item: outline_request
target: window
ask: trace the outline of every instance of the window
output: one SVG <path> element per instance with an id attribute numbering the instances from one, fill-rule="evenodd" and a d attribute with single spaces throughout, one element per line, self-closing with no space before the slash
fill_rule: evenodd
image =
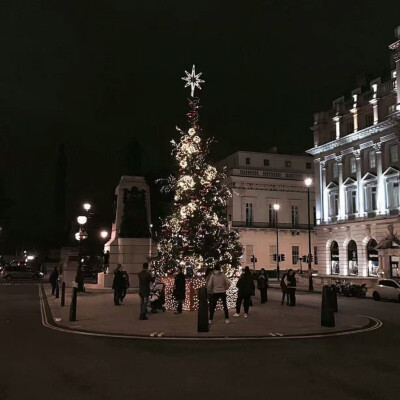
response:
<path id="1" fill-rule="evenodd" d="M 291 166 L 291 161 L 285 161 L 285 167 L 290 168 Z"/>
<path id="2" fill-rule="evenodd" d="M 365 126 L 367 127 L 373 125 L 373 114 L 367 114 L 365 117 Z"/>
<path id="3" fill-rule="evenodd" d="M 348 259 L 349 275 L 358 275 L 358 261 L 357 246 L 355 241 L 351 240 L 348 245 Z"/>
<path id="4" fill-rule="evenodd" d="M 270 245 L 269 248 L 269 254 L 270 264 L 274 264 L 277 262 L 273 260 L 273 256 L 276 252 L 276 245 Z"/>
<path id="5" fill-rule="evenodd" d="M 246 203 L 246 225 L 252 225 L 253 221 L 253 204 L 251 203 Z"/>
<path id="6" fill-rule="evenodd" d="M 356 159 L 355 157 L 351 157 L 350 160 L 350 172 L 351 174 L 355 174 L 357 169 L 356 163 Z"/>
<path id="7" fill-rule="evenodd" d="M 347 214 L 353 214 L 357 213 L 357 189 L 354 187 L 352 187 L 347 189 L 346 194 L 346 204 Z"/>
<path id="8" fill-rule="evenodd" d="M 292 206 L 291 208 L 292 214 L 291 212 L 292 227 L 295 228 L 298 226 L 298 207 L 296 206 Z"/>
<path id="9" fill-rule="evenodd" d="M 329 215 L 332 217 L 336 217 L 338 214 L 338 191 L 336 190 L 331 190 L 329 193 Z"/>
<path id="10" fill-rule="evenodd" d="M 377 190 L 376 181 L 375 183 L 364 186 L 365 196 L 365 211 L 370 212 L 374 212 L 377 208 Z"/>
<path id="11" fill-rule="evenodd" d="M 368 153 L 369 164 L 369 168 L 373 169 L 376 168 L 376 154 L 373 150 Z"/>
<path id="12" fill-rule="evenodd" d="M 312 165 L 310 162 L 307 162 L 306 165 L 306 169 L 311 169 Z"/>
<path id="13" fill-rule="evenodd" d="M 388 114 L 391 114 L 395 112 L 396 110 L 396 106 L 394 103 L 392 106 L 391 104 L 388 108 Z"/>
<path id="14" fill-rule="evenodd" d="M 246 157 L 245 161 L 246 163 L 246 165 L 250 165 L 250 158 Z"/>
<path id="15" fill-rule="evenodd" d="M 390 163 L 394 163 L 398 162 L 398 145 L 396 144 L 391 144 L 389 148 L 389 155 Z"/>
<path id="16" fill-rule="evenodd" d="M 274 209 L 272 204 L 269 204 L 269 223 L 270 227 L 275 227 L 276 223 L 276 211 Z"/>
<path id="17" fill-rule="evenodd" d="M 254 249 L 253 245 L 247 245 L 245 246 L 246 254 L 246 264 L 251 263 L 251 259 L 254 253 Z"/>
<path id="18" fill-rule="evenodd" d="M 293 265 L 297 265 L 299 258 L 299 246 L 292 246 L 292 263 Z"/>
<path id="19" fill-rule="evenodd" d="M 374 248 L 376 248 L 377 244 L 376 240 L 372 239 L 370 239 L 367 245 L 367 249 L 368 271 L 368 275 L 371 276 L 378 276 L 379 260 L 378 251 Z"/>
<path id="20" fill-rule="evenodd" d="M 337 275 L 340 273 L 339 256 L 339 247 L 337 242 L 335 241 L 334 240 L 331 244 L 331 274 Z"/>
<path id="21" fill-rule="evenodd" d="M 269 159 L 264 159 L 264 166 L 269 166 Z"/>
<path id="22" fill-rule="evenodd" d="M 314 261 L 315 265 L 318 265 L 318 259 L 317 246 L 314 246 Z"/>
<path id="23" fill-rule="evenodd" d="M 386 180 L 386 184 L 387 204 L 387 208 L 391 209 L 400 207 L 399 200 L 399 179 L 400 178 L 396 177 L 395 178 L 391 178 Z"/>
<path id="24" fill-rule="evenodd" d="M 347 134 L 350 134 L 354 132 L 354 124 L 353 122 L 349 122 L 346 124 Z"/>
<path id="25" fill-rule="evenodd" d="M 338 165 L 335 161 L 332 165 L 332 176 L 335 178 L 337 178 L 339 175 Z"/>

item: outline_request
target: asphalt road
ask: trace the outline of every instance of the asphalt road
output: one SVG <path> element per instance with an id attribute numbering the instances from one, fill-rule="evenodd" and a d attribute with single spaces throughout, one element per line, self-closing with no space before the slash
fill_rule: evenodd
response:
<path id="1" fill-rule="evenodd" d="M 400 304 L 374 301 L 369 299 L 339 299 L 339 308 L 378 318 L 384 323 L 382 328 L 371 332 L 346 336 L 314 339 L 225 342 L 173 342 L 149 340 L 134 340 L 88 337 L 54 331 L 42 326 L 38 284 L 6 285 L 0 286 L 0 399 L 159 399 L 279 399 L 361 399 L 365 400 L 398 399 L 400 395 Z M 298 295 L 298 300 L 312 307 L 320 307 L 320 295 L 304 293 Z"/>

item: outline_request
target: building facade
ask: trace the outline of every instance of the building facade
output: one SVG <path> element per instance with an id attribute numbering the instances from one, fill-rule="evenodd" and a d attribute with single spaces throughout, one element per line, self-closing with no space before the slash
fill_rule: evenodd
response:
<path id="1" fill-rule="evenodd" d="M 399 249 L 396 231 L 400 232 L 400 182 L 399 178 L 400 164 L 399 146 L 400 130 L 400 26 L 396 31 L 396 42 L 389 46 L 392 56 L 392 65 L 386 80 L 379 77 L 368 82 L 363 82 L 349 94 L 348 98 L 343 97 L 333 100 L 331 110 L 315 113 L 313 129 L 314 135 L 314 147 L 307 152 L 314 156 L 315 166 L 315 178 L 318 261 L 319 275 L 332 278 L 342 277 L 361 278 L 375 280 L 378 276 L 393 277 L 399 276 Z"/>
<path id="2" fill-rule="evenodd" d="M 263 153 L 240 151 L 229 156 L 220 162 L 220 167 L 226 168 L 227 184 L 233 193 L 228 206 L 228 218 L 231 227 L 240 231 L 241 241 L 244 247 L 244 253 L 242 265 L 247 265 L 260 269 L 277 270 L 277 262 L 274 258 L 274 254 L 285 254 L 285 260 L 280 260 L 280 271 L 290 268 L 307 270 L 308 265 L 300 259 L 309 253 L 308 240 L 307 188 L 303 180 L 313 176 L 313 159 L 308 156 L 298 156 L 270 153 Z M 314 226 L 315 217 L 314 185 L 310 189 L 310 205 L 311 239 L 312 243 L 311 250 L 312 255 L 316 254 Z M 279 212 L 274 209 L 274 204 L 279 204 Z M 253 254 L 257 260 L 255 266 L 252 262 Z M 278 253 L 277 250 L 277 230 L 278 232 Z"/>

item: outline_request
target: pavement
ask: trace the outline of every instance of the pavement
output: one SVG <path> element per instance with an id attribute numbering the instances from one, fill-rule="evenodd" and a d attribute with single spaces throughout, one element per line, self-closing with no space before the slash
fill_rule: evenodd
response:
<path id="1" fill-rule="evenodd" d="M 249 317 L 244 319 L 243 312 L 239 318 L 233 317 L 235 310 L 230 310 L 230 323 L 226 325 L 223 311 L 217 311 L 209 332 L 197 333 L 197 313 L 188 311 L 176 315 L 172 311 L 160 312 L 156 314 L 149 313 L 147 322 L 139 320 L 139 309 L 140 299 L 136 293 L 128 293 L 122 306 L 116 307 L 113 303 L 113 294 L 96 290 L 87 286 L 86 293 L 78 293 L 77 310 L 77 321 L 69 322 L 69 307 L 71 299 L 72 289 L 67 287 L 66 296 L 66 305 L 62 308 L 60 300 L 51 295 L 50 285 L 42 285 L 49 307 L 54 325 L 68 329 L 114 335 L 123 335 L 140 337 L 189 338 L 246 338 L 269 337 L 284 337 L 318 335 L 325 335 L 339 332 L 360 330 L 370 325 L 370 319 L 351 312 L 340 312 L 335 315 L 336 323 L 334 328 L 321 327 L 321 319 L 320 308 L 312 307 L 302 301 L 308 294 L 297 292 L 297 307 L 292 307 L 280 304 L 281 296 L 281 290 L 269 289 L 269 301 L 265 304 L 261 304 L 258 297 L 253 298 L 254 306 L 250 308 Z M 320 299 L 321 294 L 313 294 Z"/>

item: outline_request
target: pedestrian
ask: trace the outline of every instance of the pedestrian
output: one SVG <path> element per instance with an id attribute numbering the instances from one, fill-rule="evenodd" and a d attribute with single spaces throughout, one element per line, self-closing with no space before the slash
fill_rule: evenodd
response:
<path id="1" fill-rule="evenodd" d="M 265 304 L 268 300 L 267 292 L 268 286 L 268 276 L 267 276 L 264 268 L 262 268 L 260 272 L 259 276 L 257 280 L 257 286 L 260 292 L 261 302 L 261 304 Z"/>
<path id="2" fill-rule="evenodd" d="M 205 286 L 207 290 L 207 297 L 209 309 L 209 314 L 210 316 L 212 311 L 213 305 L 213 296 L 212 292 L 207 289 L 208 285 L 208 283 L 211 277 L 213 272 L 213 268 L 210 267 L 206 269 L 205 276 L 205 282 L 206 280 Z"/>
<path id="3" fill-rule="evenodd" d="M 85 291 L 84 282 L 84 274 L 82 270 L 82 268 L 79 264 L 77 271 L 76 278 L 75 276 L 75 281 L 77 284 L 77 291 L 79 292 L 83 292 Z"/>
<path id="4" fill-rule="evenodd" d="M 123 288 L 124 284 L 124 281 L 122 271 L 122 265 L 120 264 L 119 263 L 114 271 L 114 278 L 112 288 L 114 291 L 114 305 L 117 306 L 121 306 L 120 301 Z"/>
<path id="5" fill-rule="evenodd" d="M 123 304 L 123 301 L 126 296 L 128 290 L 130 286 L 130 282 L 128 273 L 127 272 L 122 270 L 122 266 L 121 268 L 122 278 L 123 281 L 121 290 L 120 295 L 120 303 Z"/>
<path id="6" fill-rule="evenodd" d="M 139 295 L 141 300 L 140 309 L 140 315 L 139 320 L 147 320 L 146 314 L 147 312 L 147 305 L 150 294 L 150 282 L 154 282 L 155 278 L 151 276 L 151 275 L 148 271 L 148 263 L 143 263 L 143 267 L 142 271 L 138 273 L 139 283 Z"/>
<path id="7" fill-rule="evenodd" d="M 59 274 L 57 266 L 55 266 L 54 269 L 50 275 L 49 280 L 49 281 L 51 284 L 52 291 L 52 295 L 54 295 L 55 294 L 58 283 L 58 280 Z"/>
<path id="8" fill-rule="evenodd" d="M 207 289 L 212 294 L 212 302 L 213 304 L 211 309 L 209 323 L 213 323 L 213 318 L 218 300 L 221 299 L 223 305 L 225 317 L 225 323 L 229 323 L 229 316 L 226 298 L 226 292 L 229 288 L 231 283 L 230 281 L 221 270 L 221 266 L 216 265 L 212 274 L 208 282 Z"/>
<path id="9" fill-rule="evenodd" d="M 289 298 L 289 305 L 294 307 L 296 304 L 296 295 L 295 297 L 296 289 L 296 278 L 295 273 L 293 269 L 289 269 L 287 277 L 287 281 L 288 281 L 287 287 Z"/>
<path id="10" fill-rule="evenodd" d="M 280 284 L 282 292 L 282 296 L 281 305 L 285 304 L 284 303 L 285 298 L 286 296 L 286 304 L 289 305 L 289 294 L 287 286 L 288 286 L 288 281 L 287 279 L 288 273 L 286 273 L 282 276 Z"/>
<path id="11" fill-rule="evenodd" d="M 103 270 L 106 274 L 109 267 L 109 263 L 110 253 L 108 250 L 104 252 L 103 257 Z"/>
<path id="12" fill-rule="evenodd" d="M 244 303 L 244 317 L 247 318 L 248 316 L 250 301 L 251 297 L 255 290 L 253 275 L 250 270 L 250 269 L 247 265 L 244 270 L 244 274 L 242 274 L 237 283 L 238 293 L 236 304 L 236 312 L 233 317 L 240 317 L 240 310 L 242 302 Z"/>
<path id="13" fill-rule="evenodd" d="M 185 283 L 185 276 L 183 272 L 182 266 L 178 266 L 178 273 L 176 274 L 174 284 L 173 295 L 178 304 L 176 312 L 173 314 L 178 314 L 182 313 L 182 308 L 183 302 L 185 299 L 185 292 L 186 288 Z"/>

